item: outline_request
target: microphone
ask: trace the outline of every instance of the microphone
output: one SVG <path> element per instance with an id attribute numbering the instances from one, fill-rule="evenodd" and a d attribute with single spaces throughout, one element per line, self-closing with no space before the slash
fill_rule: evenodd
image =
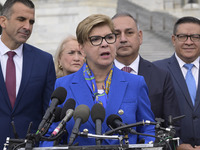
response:
<path id="1" fill-rule="evenodd" d="M 59 88 L 55 88 L 57 89 L 52 93 L 51 98 L 52 101 L 50 105 L 45 113 L 41 122 L 39 125 L 38 130 L 36 133 L 37 134 L 43 130 L 44 130 L 43 128 L 47 121 L 52 115 L 54 112 L 56 106 L 62 104 L 64 102 L 67 95 L 67 90 L 66 92 L 65 88 L 61 87 L 57 87 Z"/>
<path id="2" fill-rule="evenodd" d="M 60 107 L 56 107 L 54 113 L 53 113 L 55 116 L 54 120 L 52 121 L 57 122 L 61 121 L 60 115 L 61 117 L 62 108 Z"/>
<path id="3" fill-rule="evenodd" d="M 78 134 L 79 130 L 81 124 L 85 123 L 88 119 L 90 114 L 90 110 L 88 106 L 83 104 L 81 105 L 80 105 L 75 109 L 73 117 L 75 121 L 75 123 L 70 136 L 68 146 L 69 144 L 69 146 L 73 144 L 74 141 Z"/>
<path id="4" fill-rule="evenodd" d="M 97 135 L 101 135 L 102 133 L 102 124 L 105 118 L 105 110 L 104 108 L 101 104 L 97 103 L 95 104 L 94 104 L 91 110 L 91 117 L 94 123 L 95 123 L 96 133 Z M 96 141 L 96 145 L 101 145 L 101 140 L 97 138 Z"/>
<path id="5" fill-rule="evenodd" d="M 107 118 L 107 122 L 106 122 L 108 126 L 112 129 L 123 126 L 127 125 L 123 123 L 121 117 L 120 117 L 117 115 L 113 114 L 111 115 Z M 123 131 L 128 132 L 132 134 L 137 134 L 137 133 L 134 129 L 130 128 L 126 128 L 128 129 L 123 129 Z"/>
<path id="6" fill-rule="evenodd" d="M 56 136 L 66 123 L 66 122 L 70 120 L 73 114 L 75 107 L 76 103 L 75 100 L 70 98 L 71 99 L 68 99 L 66 103 L 65 103 L 61 114 L 60 117 L 62 120 L 59 124 L 54 130 L 52 133 L 52 136 Z"/>
<path id="7" fill-rule="evenodd" d="M 62 109 L 62 111 L 60 117 L 61 121 L 66 115 L 66 111 L 69 109 L 73 109 L 74 111 L 76 103 L 74 99 L 70 98 L 65 102 L 65 103 Z"/>

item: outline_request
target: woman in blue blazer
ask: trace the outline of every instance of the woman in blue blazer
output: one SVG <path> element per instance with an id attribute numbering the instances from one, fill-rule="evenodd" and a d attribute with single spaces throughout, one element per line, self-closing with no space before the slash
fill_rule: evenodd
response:
<path id="1" fill-rule="evenodd" d="M 154 116 L 151 110 L 150 102 L 148 96 L 147 87 L 143 77 L 124 72 L 116 68 L 113 63 L 116 53 L 116 49 L 114 44 L 116 40 L 116 36 L 114 33 L 114 28 L 111 19 L 104 15 L 96 14 L 98 15 L 92 15 L 80 22 L 77 28 L 77 38 L 81 48 L 84 52 L 86 56 L 86 62 L 78 72 L 60 78 L 56 80 L 55 88 L 60 87 L 64 87 L 67 91 L 67 99 L 72 98 L 76 101 L 76 106 L 83 104 L 88 106 L 91 109 L 95 103 L 99 103 L 103 105 L 106 113 L 105 120 L 112 114 L 120 115 L 124 123 L 131 124 L 145 120 L 154 121 Z M 154 138 L 149 136 L 140 136 L 133 134 L 129 134 L 129 144 L 135 144 L 142 139 L 145 139 L 145 143 L 147 143 L 154 140 Z M 87 128 L 90 133 L 95 134 L 95 123 L 93 122 L 91 116 L 88 120 L 80 126 L 80 132 Z M 153 135 L 156 133 L 153 125 L 146 125 L 143 126 L 133 128 L 138 132 Z M 78 136 L 73 143 L 77 142 L 81 145 L 95 145 L 95 139 Z M 69 135 L 71 135 L 72 130 L 75 123 L 74 119 L 72 119 L 65 125 Z M 107 139 L 102 141 L 102 145 L 120 144 L 118 140 Z M 110 130 L 105 121 L 102 124 L 102 134 Z M 53 123 L 46 136 L 49 136 L 59 123 Z M 40 146 L 51 146 L 53 142 L 42 142 Z M 59 106 L 63 107 L 64 103 Z"/>

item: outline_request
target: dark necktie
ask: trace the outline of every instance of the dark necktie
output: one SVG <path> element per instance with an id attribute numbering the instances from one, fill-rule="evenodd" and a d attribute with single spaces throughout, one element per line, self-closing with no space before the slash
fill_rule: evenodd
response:
<path id="1" fill-rule="evenodd" d="M 16 53 L 11 51 L 10 51 L 8 52 L 7 53 L 8 57 L 6 69 L 6 86 L 9 98 L 10 98 L 10 101 L 13 109 L 14 105 L 16 98 L 16 76 L 15 65 L 13 59 L 13 58 Z"/>
<path id="2" fill-rule="evenodd" d="M 121 70 L 129 73 L 133 70 L 131 69 L 133 68 L 129 67 L 126 66 L 121 69 Z"/>
<path id="3" fill-rule="evenodd" d="M 188 89 L 189 92 L 193 103 L 193 105 L 195 105 L 196 91 L 196 83 L 193 75 L 191 70 L 194 65 L 192 64 L 185 64 L 184 67 L 188 70 L 185 78 Z"/>

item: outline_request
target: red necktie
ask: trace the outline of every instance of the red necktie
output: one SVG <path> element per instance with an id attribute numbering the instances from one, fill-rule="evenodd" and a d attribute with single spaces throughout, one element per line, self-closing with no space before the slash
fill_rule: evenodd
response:
<path id="1" fill-rule="evenodd" d="M 15 65 L 13 59 L 13 58 L 16 53 L 11 51 L 10 51 L 8 52 L 7 53 L 8 57 L 6 69 L 6 86 L 9 98 L 10 98 L 10 101 L 13 109 L 14 105 L 16 98 L 16 76 Z"/>
<path id="2" fill-rule="evenodd" d="M 131 69 L 133 68 L 129 67 L 126 66 L 121 69 L 121 70 L 129 73 L 133 70 Z"/>

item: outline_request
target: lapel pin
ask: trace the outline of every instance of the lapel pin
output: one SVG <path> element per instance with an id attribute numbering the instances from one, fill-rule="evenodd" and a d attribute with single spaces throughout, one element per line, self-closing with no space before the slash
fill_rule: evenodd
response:
<path id="1" fill-rule="evenodd" d="M 118 112 L 118 114 L 123 115 L 124 113 L 124 112 L 121 108 Z"/>

